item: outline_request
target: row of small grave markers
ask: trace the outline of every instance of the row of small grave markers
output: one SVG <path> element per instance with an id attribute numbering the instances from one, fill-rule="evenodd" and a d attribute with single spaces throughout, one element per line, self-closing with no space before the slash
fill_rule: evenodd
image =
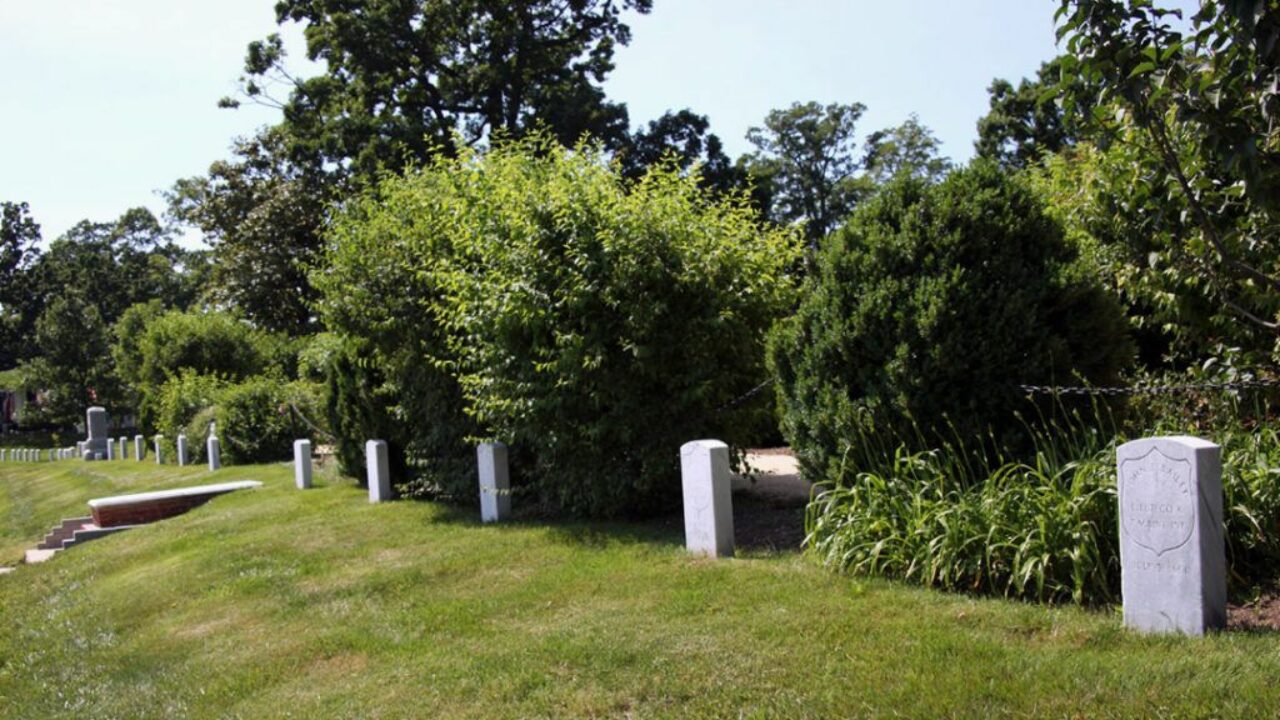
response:
<path id="1" fill-rule="evenodd" d="M 1223 503 L 1221 447 L 1197 437 L 1176 436 L 1139 439 L 1117 448 L 1117 469 L 1124 624 L 1141 631 L 1200 635 L 1226 624 L 1226 572 L 1222 508 Z M 680 448 L 686 547 L 693 553 L 710 557 L 728 557 L 735 553 L 728 446 L 716 439 L 690 442 Z M 511 501 L 507 446 L 496 442 L 480 444 L 477 449 L 481 519 L 487 523 L 511 518 Z M 89 439 L 69 448 L 42 451 L 31 448 L 0 449 L 0 461 L 33 461 L 64 458 L 109 459 L 126 457 L 127 437 L 114 442 L 105 437 L 106 414 L 103 408 L 90 408 L 88 418 Z M 366 467 L 370 503 L 381 503 L 392 498 L 387 442 L 370 439 L 366 444 Z M 304 439 L 294 442 L 295 484 L 300 490 L 312 487 L 311 442 Z M 219 440 L 211 423 L 207 447 L 210 471 L 221 467 Z M 188 463 L 187 438 L 180 434 L 176 442 L 179 466 Z M 143 435 L 134 436 L 134 460 L 144 459 Z M 162 462 L 161 435 L 155 437 L 156 461 Z"/>
<path id="2" fill-rule="evenodd" d="M 702 440 L 688 443 L 681 447 L 681 471 L 687 548 L 693 553 L 710 557 L 728 557 L 734 555 L 734 538 L 731 493 L 731 478 L 728 446 L 719 440 Z M 508 519 L 512 515 L 508 447 L 501 442 L 481 443 L 477 448 L 481 521 L 488 523 Z M 366 444 L 366 469 L 370 503 L 384 502 L 392 498 L 387 443 L 381 440 L 369 440 Z M 295 483 L 299 489 L 311 488 L 311 443 L 307 440 L 299 440 L 294 443 Z"/>

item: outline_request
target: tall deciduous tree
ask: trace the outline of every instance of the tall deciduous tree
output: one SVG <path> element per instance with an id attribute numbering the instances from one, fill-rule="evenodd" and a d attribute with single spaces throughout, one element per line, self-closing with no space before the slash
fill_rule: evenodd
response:
<path id="1" fill-rule="evenodd" d="M 773 195 L 772 218 L 779 223 L 805 222 L 805 236 L 811 247 L 835 227 L 871 189 L 870 181 L 859 174 L 863 164 L 856 153 L 856 124 L 866 107 L 859 103 L 844 105 L 835 103 L 824 106 L 814 101 L 771 111 L 764 120 L 764 126 L 750 128 L 746 138 L 758 149 L 750 160 L 754 175 L 771 183 Z"/>
<path id="2" fill-rule="evenodd" d="M 722 194 L 746 186 L 746 172 L 734 165 L 724 152 L 722 143 L 718 136 L 710 132 L 710 123 L 707 117 L 685 109 L 677 112 L 670 111 L 631 135 L 628 141 L 617 153 L 621 172 L 628 179 L 637 179 L 653 166 L 666 160 L 672 160 L 682 169 L 687 169 L 698 163 L 704 185 Z"/>
<path id="3" fill-rule="evenodd" d="M 951 161 L 939 154 L 940 142 L 929 128 L 920 123 L 917 115 L 913 114 L 904 123 L 896 127 L 872 133 L 866 140 L 866 152 L 863 162 L 869 177 L 877 184 L 883 184 L 899 176 L 907 176 L 933 183 L 940 181 L 952 167 Z"/>
<path id="4" fill-rule="evenodd" d="M 114 407 L 120 398 L 120 386 L 115 374 L 109 344 L 109 329 L 97 304 L 78 288 L 69 288 L 50 301 L 38 318 L 34 340 L 39 355 L 24 366 L 30 385 L 41 390 L 41 402 L 31 408 L 25 422 L 47 423 L 62 426 L 70 426 L 83 417 L 84 408 L 95 403 Z"/>
<path id="5" fill-rule="evenodd" d="M 1055 58 L 1041 66 L 1034 81 L 1024 77 L 1016 87 L 1005 79 L 995 79 L 988 89 L 990 104 L 988 113 L 978 121 L 978 138 L 975 148 L 979 156 L 994 160 L 1007 169 L 1021 169 L 1049 154 L 1056 153 L 1074 144 L 1079 138 L 1078 125 L 1057 101 L 1064 84 L 1062 76 L 1064 65 L 1062 58 Z"/>
<path id="6" fill-rule="evenodd" d="M 304 24 L 309 58 L 325 63 L 325 73 L 309 79 L 294 78 L 284 69 L 282 44 L 278 36 L 250 44 L 242 90 L 248 98 L 282 107 L 293 159 L 315 164 L 338 164 L 364 174 L 430 157 L 440 149 L 450 150 L 458 138 L 470 145 L 496 132 L 519 134 L 541 123 L 567 145 L 587 133 L 610 144 L 623 141 L 628 130 L 625 106 L 607 102 L 600 85 L 612 66 L 613 48 L 630 40 L 630 30 L 620 17 L 624 10 L 648 13 L 653 0 L 365 0 L 281 0 L 276 4 L 277 21 Z M 286 84 L 288 97 L 272 98 L 273 81 Z"/>
<path id="7" fill-rule="evenodd" d="M 198 290 L 198 274 L 191 272 L 201 263 L 202 255 L 181 249 L 173 242 L 171 233 L 146 208 L 133 208 L 114 221 L 105 223 L 82 221 L 53 242 L 30 271 L 33 277 L 31 292 L 41 311 L 56 297 L 73 288 L 98 309 L 104 322 L 110 326 L 129 306 L 156 298 L 171 307 L 187 307 L 195 300 Z"/>
<path id="8" fill-rule="evenodd" d="M 178 181 L 168 197 L 173 218 L 201 229 L 218 261 L 212 267 L 208 292 L 216 303 L 231 307 L 263 329 L 302 335 L 315 329 L 310 305 L 316 294 L 306 277 L 322 246 L 321 234 L 328 200 L 334 195 L 334 185 L 326 175 L 289 161 L 285 153 L 287 141 L 281 128 L 274 128 L 235 143 L 235 160 L 214 162 L 207 174 Z"/>
<path id="9" fill-rule="evenodd" d="M 31 218 L 27 202 L 0 202 L 0 368 L 11 368 L 26 354 L 20 351 L 33 334 L 37 312 L 32 312 L 29 270 L 39 257 L 40 226 Z"/>

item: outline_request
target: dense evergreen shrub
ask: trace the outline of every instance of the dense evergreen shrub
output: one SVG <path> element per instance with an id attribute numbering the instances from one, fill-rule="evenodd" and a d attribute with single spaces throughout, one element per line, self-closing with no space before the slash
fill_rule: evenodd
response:
<path id="1" fill-rule="evenodd" d="M 325 413 L 328 424 L 334 435 L 335 450 L 342 472 L 358 479 L 361 485 L 367 485 L 365 447 L 366 440 L 381 439 L 388 443 L 389 464 L 393 479 L 402 480 L 409 476 L 405 452 L 412 442 L 415 423 L 399 423 L 392 411 L 398 399 L 390 394 L 383 373 L 370 357 L 371 353 L 363 343 L 354 340 L 327 355 L 327 390 L 325 400 Z M 458 448 L 440 448 L 441 452 L 463 453 L 467 449 L 460 443 Z M 457 422 L 466 423 L 459 411 L 452 418 Z"/>
<path id="2" fill-rule="evenodd" d="M 846 462 L 866 456 L 854 439 L 878 436 L 880 445 L 918 450 L 936 447 L 947 438 L 987 438 L 992 446 L 1016 445 L 1026 425 L 1013 412 L 1026 403 L 1018 384 L 1114 383 L 1132 355 L 1119 305 L 1073 263 L 1076 254 L 1027 189 L 992 165 L 978 162 L 931 187 L 907 179 L 894 182 L 855 212 L 844 228 L 828 238 L 818 256 L 798 312 L 771 333 L 769 358 L 777 379 L 784 430 L 810 477 L 829 478 L 846 470 Z"/>
<path id="3" fill-rule="evenodd" d="M 717 413 L 719 407 L 763 380 L 764 329 L 789 308 L 795 292 L 786 271 L 797 260 L 798 242 L 789 232 L 761 229 L 745 200 L 715 201 L 672 167 L 657 169 L 632 187 L 590 147 L 570 151 L 536 138 L 436 163 L 416 174 L 384 181 L 378 192 L 349 207 L 332 231 L 328 267 L 316 280 L 328 326 L 367 342 L 365 358 L 382 376 L 366 383 L 372 389 L 382 382 L 394 387 L 392 413 L 416 429 L 438 431 L 449 440 L 463 409 L 477 424 L 469 434 L 495 437 L 530 452 L 532 489 L 547 506 L 579 514 L 609 516 L 650 512 L 679 503 L 678 446 L 709 435 L 744 442 L 743 429 L 758 410 L 747 405 Z"/>

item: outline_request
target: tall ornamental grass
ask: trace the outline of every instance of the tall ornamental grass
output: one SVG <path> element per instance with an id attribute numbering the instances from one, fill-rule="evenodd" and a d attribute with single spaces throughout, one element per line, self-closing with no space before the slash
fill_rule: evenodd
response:
<path id="1" fill-rule="evenodd" d="M 1033 433 L 1036 452 L 1031 461 L 1016 461 L 1006 452 L 984 453 L 959 440 L 926 452 L 890 451 L 875 463 L 865 445 L 850 444 L 844 454 L 848 468 L 818 493 L 807 512 L 807 545 L 827 565 L 848 573 L 883 576 L 948 590 L 1054 602 L 1097 604 L 1119 600 L 1119 563 L 1115 447 L 1126 439 L 1076 422 L 1051 422 Z M 1269 428 L 1250 430 L 1238 426 L 1210 435 L 1224 447 L 1224 506 L 1230 586 L 1238 594 L 1276 580 L 1280 558 L 1280 434 Z"/>

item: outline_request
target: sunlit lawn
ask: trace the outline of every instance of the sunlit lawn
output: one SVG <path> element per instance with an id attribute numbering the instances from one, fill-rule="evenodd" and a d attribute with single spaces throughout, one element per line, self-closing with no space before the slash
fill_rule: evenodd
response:
<path id="1" fill-rule="evenodd" d="M 1117 614 L 974 599 L 834 576 L 799 554 L 751 555 L 724 562 L 687 557 L 673 524 L 524 523 L 484 528 L 471 512 L 419 501 L 372 506 L 352 482 L 322 472 L 318 489 L 296 492 L 288 466 L 230 467 L 216 473 L 130 462 L 66 463 L 0 467 L 0 562 L 11 561 L 60 517 L 84 513 L 84 499 L 104 494 L 235 479 L 261 479 L 265 488 L 226 496 L 188 515 L 97 541 L 0 578 L 0 718 L 370 717 L 1071 717 L 1267 717 L 1280 711 L 1280 636 L 1231 633 L 1200 640 L 1139 637 L 1120 630 Z"/>

